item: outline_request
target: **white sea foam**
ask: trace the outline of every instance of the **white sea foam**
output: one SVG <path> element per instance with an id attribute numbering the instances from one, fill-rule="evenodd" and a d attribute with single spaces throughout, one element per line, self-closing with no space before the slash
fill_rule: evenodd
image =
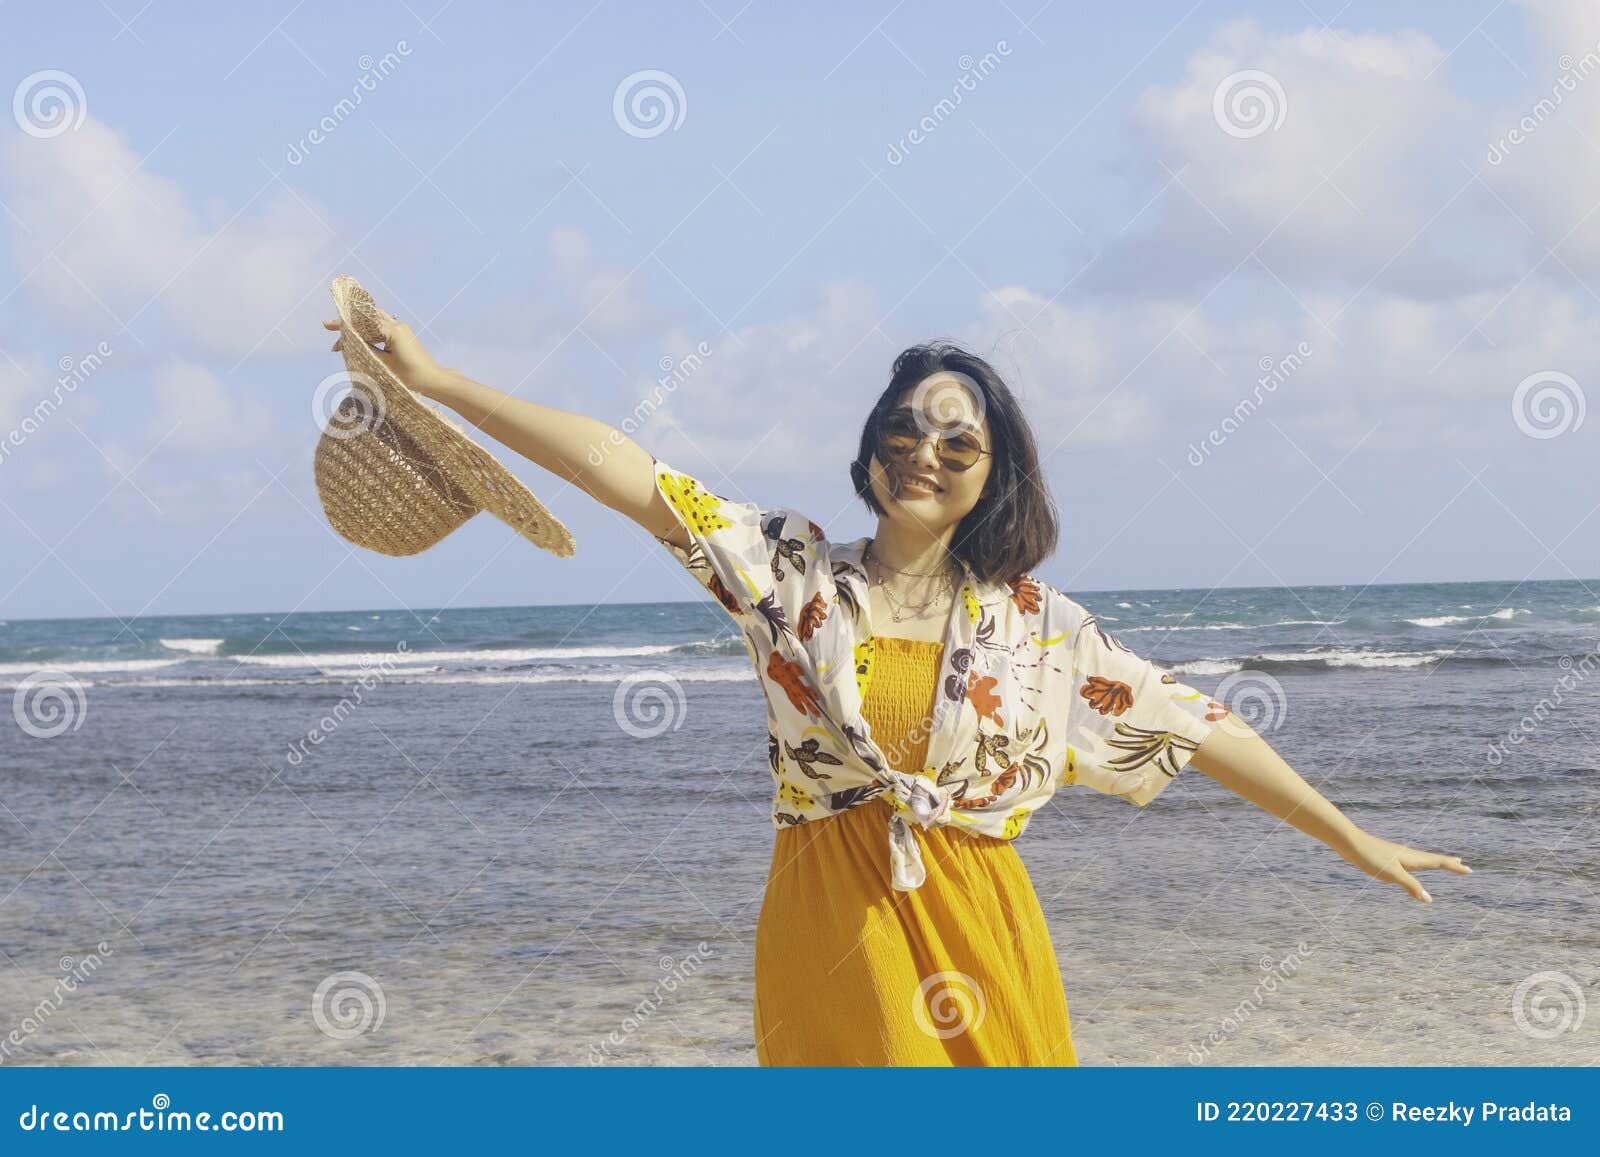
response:
<path id="1" fill-rule="evenodd" d="M 160 645 L 170 650 L 199 655 L 215 654 L 225 640 L 218 638 L 177 638 L 173 639 L 158 639 Z"/>
<path id="2" fill-rule="evenodd" d="M 155 669 L 177 665 L 185 660 L 169 659 L 47 661 L 0 663 L 0 676 L 13 675 L 27 676 L 43 670 L 60 671 L 75 675 L 79 672 L 127 673 Z"/>
<path id="3" fill-rule="evenodd" d="M 1244 668 L 1244 661 L 1235 659 L 1215 659 L 1205 658 L 1163 665 L 1173 674 L 1207 676 L 1227 674 Z"/>
<path id="4" fill-rule="evenodd" d="M 1447 655 L 1446 651 L 1410 652 L 1375 650 L 1333 650 L 1307 653 L 1291 652 L 1265 652 L 1260 656 L 1264 660 L 1283 663 L 1321 663 L 1331 667 L 1386 668 L 1399 668 L 1431 664 Z"/>
<path id="5" fill-rule="evenodd" d="M 521 672 L 453 672 L 432 674 L 418 671 L 392 673 L 384 677 L 384 684 L 437 685 L 494 685 L 572 683 L 616 683 L 627 676 L 619 672 L 579 672 L 552 670 Z M 337 674 L 326 672 L 316 675 L 263 678 L 182 679 L 164 678 L 119 681 L 122 686 L 145 688 L 200 687 L 235 688 L 246 687 L 347 686 L 351 679 L 371 671 L 354 671 Z M 680 683 L 715 683 L 751 681 L 756 677 L 747 663 L 736 668 L 720 669 L 681 668 L 662 672 Z M 96 686 L 95 682 L 84 680 L 83 686 Z M 0 688 L 11 686 L 0 680 Z"/>
<path id="6" fill-rule="evenodd" d="M 606 645 L 505 649 L 452 650 L 427 651 L 407 650 L 404 655 L 407 661 L 440 664 L 506 665 L 552 660 L 636 657 L 669 653 L 678 650 L 680 645 L 670 644 Z M 393 667 L 397 651 L 370 652 L 319 652 L 229 656 L 223 657 L 243 665 L 293 669 L 336 667 L 375 667 L 387 662 Z"/>
<path id="7" fill-rule="evenodd" d="M 1146 632 L 1151 631 L 1158 632 L 1216 630 L 1243 630 L 1252 629 L 1250 624 L 1223 623 L 1223 624 L 1185 625 L 1155 625 L 1126 628 L 1122 633 Z"/>
<path id="8" fill-rule="evenodd" d="M 1532 610 L 1525 608 L 1504 608 L 1484 615 L 1466 616 L 1455 615 L 1431 616 L 1403 620 L 1413 625 L 1425 627 L 1437 627 L 1491 618 L 1502 621 L 1513 621 L 1517 615 L 1532 615 Z"/>

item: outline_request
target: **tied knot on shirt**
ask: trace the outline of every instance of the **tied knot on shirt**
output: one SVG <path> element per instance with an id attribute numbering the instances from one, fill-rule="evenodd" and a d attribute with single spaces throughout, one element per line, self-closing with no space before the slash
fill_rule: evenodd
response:
<path id="1" fill-rule="evenodd" d="M 923 777 L 900 773 L 889 783 L 894 797 L 896 817 L 902 817 L 908 812 L 923 828 L 930 828 L 944 821 L 951 808 L 953 798 L 948 788 L 931 782 Z"/>

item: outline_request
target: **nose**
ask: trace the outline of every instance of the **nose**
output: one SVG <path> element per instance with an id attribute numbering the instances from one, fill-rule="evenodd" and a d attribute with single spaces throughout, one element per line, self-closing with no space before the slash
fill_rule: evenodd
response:
<path id="1" fill-rule="evenodd" d="M 912 453 L 911 460 L 918 468 L 930 471 L 936 471 L 940 464 L 936 453 L 937 435 L 931 434 L 925 434 Z"/>

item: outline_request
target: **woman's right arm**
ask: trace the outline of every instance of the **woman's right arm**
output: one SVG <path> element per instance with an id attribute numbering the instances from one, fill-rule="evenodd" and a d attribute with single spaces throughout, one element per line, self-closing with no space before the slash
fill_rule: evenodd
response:
<path id="1" fill-rule="evenodd" d="M 578 487 L 602 503 L 634 520 L 654 537 L 665 538 L 686 549 L 690 544 L 689 536 L 656 487 L 653 456 L 619 430 L 596 419 L 518 398 L 438 365 L 407 326 L 391 320 L 382 344 L 373 350 L 407 387 L 452 409 L 499 442 Z M 324 321 L 325 328 L 339 331 L 339 321 Z M 337 351 L 347 336 L 341 333 L 333 348 Z"/>

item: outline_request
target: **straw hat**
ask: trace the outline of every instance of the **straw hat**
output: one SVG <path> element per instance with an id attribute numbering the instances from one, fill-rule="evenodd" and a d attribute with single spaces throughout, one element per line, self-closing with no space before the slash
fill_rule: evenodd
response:
<path id="1" fill-rule="evenodd" d="M 369 343 L 381 341 L 384 315 L 354 277 L 339 276 L 330 287 L 343 325 L 342 349 L 347 373 L 328 380 L 333 385 L 349 384 L 350 390 L 330 417 L 315 449 L 314 472 L 319 498 L 334 529 L 352 543 L 391 556 L 414 555 L 433 546 L 480 511 L 489 511 L 538 546 L 564 558 L 573 555 L 573 536 L 516 477 L 458 427 L 403 384 L 376 355 Z"/>

